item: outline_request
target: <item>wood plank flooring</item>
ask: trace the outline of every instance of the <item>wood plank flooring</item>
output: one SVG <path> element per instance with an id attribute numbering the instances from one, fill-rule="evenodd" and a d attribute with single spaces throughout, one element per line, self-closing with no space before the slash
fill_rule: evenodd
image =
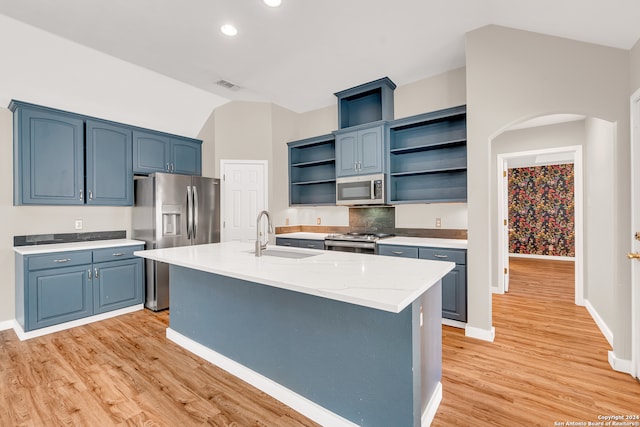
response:
<path id="1" fill-rule="evenodd" d="M 173 427 L 206 425 L 219 426 L 277 426 L 296 427 L 317 425 L 269 396 L 184 350 L 166 339 L 165 332 L 168 322 L 168 312 L 155 313 L 146 310 L 22 342 L 18 340 L 13 331 L 0 332 L 0 426 L 162 426 Z"/>
<path id="2" fill-rule="evenodd" d="M 270 426 L 297 427 L 318 425 L 256 389 L 180 348 L 165 338 L 168 312 L 154 313 L 146 310 L 23 342 L 11 331 L 0 332 L 0 426 L 200 426 Z M 597 415 L 640 414 L 640 384 L 629 376 L 611 370 L 607 362 L 608 344 L 584 308 L 573 305 L 573 262 L 514 260 L 511 264 L 511 293 L 492 296 L 496 341 L 492 343 L 466 338 L 460 329 L 443 326 L 443 398 L 433 426 L 553 426 L 554 422 L 597 421 Z"/>
<path id="3" fill-rule="evenodd" d="M 466 338 L 462 330 L 443 326 L 443 400 L 434 421 L 433 426 L 552 426 L 569 421 L 598 422 L 598 415 L 640 415 L 640 384 L 629 375 L 613 371 L 606 360 L 609 346 L 585 308 L 574 305 L 574 262 L 512 258 L 510 262 L 511 279 L 510 292 L 504 295 L 493 295 L 493 323 L 496 330 L 496 337 L 493 343 Z"/>

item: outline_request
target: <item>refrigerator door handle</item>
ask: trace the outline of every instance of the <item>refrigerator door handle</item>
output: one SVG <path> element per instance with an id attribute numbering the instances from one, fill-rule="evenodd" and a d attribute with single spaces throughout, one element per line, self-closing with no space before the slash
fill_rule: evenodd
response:
<path id="1" fill-rule="evenodd" d="M 187 222 L 187 238 L 191 240 L 192 236 L 193 221 L 192 219 L 193 215 L 193 211 L 192 209 L 193 205 L 192 198 L 192 187 L 187 185 L 187 204 L 186 208 Z"/>
<path id="2" fill-rule="evenodd" d="M 198 223 L 198 216 L 199 204 L 197 186 L 194 185 L 192 188 L 193 196 L 193 203 L 192 214 L 193 218 L 192 223 L 192 235 L 194 240 L 196 239 Z"/>

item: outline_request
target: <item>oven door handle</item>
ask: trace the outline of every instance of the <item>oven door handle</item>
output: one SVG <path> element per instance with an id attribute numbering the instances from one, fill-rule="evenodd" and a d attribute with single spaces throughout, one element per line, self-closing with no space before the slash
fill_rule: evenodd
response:
<path id="1" fill-rule="evenodd" d="M 329 240 L 325 240 L 325 247 L 345 247 L 352 248 L 371 249 L 375 249 L 375 242 L 361 242 L 343 241 Z"/>

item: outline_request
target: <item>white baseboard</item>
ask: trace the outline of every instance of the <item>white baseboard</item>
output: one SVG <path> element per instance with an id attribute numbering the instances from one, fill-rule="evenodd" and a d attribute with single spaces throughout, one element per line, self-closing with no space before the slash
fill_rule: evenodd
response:
<path id="1" fill-rule="evenodd" d="M 6 320 L 8 321 L 4 321 L 0 322 L 0 331 L 8 330 L 13 328 L 14 322 L 13 320 Z"/>
<path id="2" fill-rule="evenodd" d="M 633 375 L 633 365 L 631 360 L 620 359 L 615 355 L 614 351 L 608 351 L 608 360 L 611 367 L 616 371 L 629 374 L 629 375 Z"/>
<path id="3" fill-rule="evenodd" d="M 464 329 L 466 328 L 466 323 L 464 322 L 449 319 L 443 318 L 442 319 L 442 325 L 443 325 Z"/>
<path id="4" fill-rule="evenodd" d="M 607 340 L 610 346 L 613 347 L 613 334 L 599 314 L 593 306 L 588 300 L 584 300 L 584 305 L 589 313 L 604 336 Z"/>
<path id="5" fill-rule="evenodd" d="M 575 257 L 561 256 L 542 255 L 532 254 L 520 254 L 510 253 L 508 257 L 519 258 L 542 259 L 546 260 L 565 261 L 575 261 Z"/>
<path id="6" fill-rule="evenodd" d="M 470 326 L 467 324 L 465 328 L 465 336 L 482 340 L 490 342 L 493 342 L 495 338 L 495 327 L 493 327 L 489 330 L 482 329 Z"/>
<path id="7" fill-rule="evenodd" d="M 22 341 L 65 330 L 75 327 L 84 325 L 98 321 L 115 317 L 121 315 L 144 309 L 143 303 L 138 305 L 132 306 L 76 320 L 31 331 L 25 332 L 16 319 L 12 323 L 12 325 L 14 330 L 19 339 Z"/>
<path id="8" fill-rule="evenodd" d="M 422 415 L 421 420 L 421 427 L 426 427 L 430 426 L 436 414 L 442 399 L 442 383 L 438 382 L 437 386 L 432 395 Z"/>
<path id="9" fill-rule="evenodd" d="M 357 425 L 300 395 L 268 378 L 185 336 L 167 327 L 166 335 L 169 340 L 248 383 L 252 385 L 314 421 L 324 426 L 349 427 L 357 427 Z"/>

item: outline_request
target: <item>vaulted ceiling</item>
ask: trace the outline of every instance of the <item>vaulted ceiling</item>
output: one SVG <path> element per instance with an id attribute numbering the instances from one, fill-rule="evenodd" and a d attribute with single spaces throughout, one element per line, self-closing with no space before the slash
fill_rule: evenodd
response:
<path id="1" fill-rule="evenodd" d="M 629 50 L 640 37 L 640 3 L 636 0 L 541 0 L 533 1 L 505 0 L 397 0 L 386 2 L 378 0 L 284 0 L 279 8 L 268 7 L 260 0 L 55 0 L 0 0 L 0 13 L 89 47 L 232 100 L 271 101 L 298 113 L 335 104 L 334 92 L 385 76 L 402 85 L 465 65 L 465 33 L 488 24 L 495 24 Z M 231 38 L 220 33 L 219 28 L 226 23 L 233 23 L 239 30 L 237 37 Z M 220 79 L 239 86 L 230 90 L 217 84 Z"/>

